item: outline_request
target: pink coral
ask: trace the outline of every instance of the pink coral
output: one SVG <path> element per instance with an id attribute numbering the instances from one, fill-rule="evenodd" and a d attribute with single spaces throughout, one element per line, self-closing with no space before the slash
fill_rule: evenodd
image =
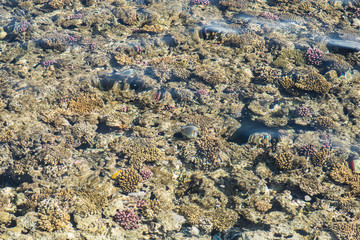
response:
<path id="1" fill-rule="evenodd" d="M 278 21 L 279 19 L 279 17 L 272 13 L 268 12 L 262 12 L 264 13 L 260 14 L 260 16 L 270 20 Z"/>
<path id="2" fill-rule="evenodd" d="M 142 169 L 141 171 L 140 169 L 140 175 L 142 176 L 143 180 L 147 180 L 148 179 L 152 176 L 152 172 L 150 170 L 146 169 Z"/>
<path id="3" fill-rule="evenodd" d="M 317 152 L 314 146 L 307 144 L 309 145 L 305 145 L 300 148 L 299 153 L 300 155 L 307 156 L 311 156 L 315 154 Z"/>
<path id="4" fill-rule="evenodd" d="M 296 112 L 298 116 L 302 117 L 306 117 L 311 116 L 311 112 L 309 108 L 305 107 L 300 107 L 296 109 Z"/>
<path id="5" fill-rule="evenodd" d="M 307 58 L 307 62 L 312 65 L 320 65 L 322 62 L 322 53 L 319 49 L 315 48 L 308 48 L 305 54 L 306 58 Z"/>
<path id="6" fill-rule="evenodd" d="M 138 226 L 139 218 L 137 214 L 133 212 L 133 210 L 128 208 L 122 211 L 117 210 L 117 212 L 115 216 L 114 217 L 114 221 L 116 222 L 122 227 L 126 230 L 132 230 L 138 228 Z"/>

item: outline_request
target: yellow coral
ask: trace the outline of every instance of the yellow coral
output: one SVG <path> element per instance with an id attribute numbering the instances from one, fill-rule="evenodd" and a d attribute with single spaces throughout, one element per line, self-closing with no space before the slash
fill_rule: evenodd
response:
<path id="1" fill-rule="evenodd" d="M 129 168 L 119 172 L 118 173 L 115 178 L 118 184 L 125 193 L 133 192 L 137 187 L 140 182 L 142 182 L 142 178 L 141 175 L 133 168 L 131 167 Z"/>

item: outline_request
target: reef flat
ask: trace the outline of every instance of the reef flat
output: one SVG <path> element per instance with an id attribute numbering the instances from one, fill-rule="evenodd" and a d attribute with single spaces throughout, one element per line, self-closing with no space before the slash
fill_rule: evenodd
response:
<path id="1" fill-rule="evenodd" d="M 359 0 L 340 1 L 310 0 L 103 0 L 2 0 L 0 9 L 0 239 L 28 240 L 39 239 L 162 239 L 233 240 L 316 239 L 320 240 L 360 239 L 360 4 Z"/>

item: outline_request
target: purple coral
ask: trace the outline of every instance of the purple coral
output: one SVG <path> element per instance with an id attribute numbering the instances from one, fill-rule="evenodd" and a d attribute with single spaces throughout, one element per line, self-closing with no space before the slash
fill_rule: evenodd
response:
<path id="1" fill-rule="evenodd" d="M 280 18 L 276 15 L 272 13 L 268 12 L 264 12 L 260 14 L 260 16 L 270 20 L 278 21 L 279 19 Z"/>
<path id="2" fill-rule="evenodd" d="M 208 0 L 190 0 L 190 3 L 194 5 L 209 5 L 210 3 L 210 1 Z"/>
<path id="3" fill-rule="evenodd" d="M 140 199 L 140 200 L 137 201 L 137 208 L 142 208 L 146 206 L 146 204 L 145 200 Z"/>
<path id="4" fill-rule="evenodd" d="M 300 155 L 307 156 L 311 156 L 315 154 L 316 152 L 316 151 L 315 147 L 309 144 L 307 145 L 305 145 L 300 148 L 299 153 Z"/>
<path id="5" fill-rule="evenodd" d="M 15 24 L 14 31 L 16 32 L 21 33 L 26 31 L 32 26 L 30 22 L 26 21 L 20 21 L 22 22 L 18 22 Z"/>
<path id="6" fill-rule="evenodd" d="M 140 169 L 140 175 L 142 176 L 143 180 L 147 180 L 148 179 L 152 176 L 152 172 L 150 170 L 146 169 L 142 169 L 141 171 Z"/>
<path id="7" fill-rule="evenodd" d="M 198 93 L 200 95 L 206 95 L 208 93 L 206 89 L 200 89 L 195 92 Z"/>
<path id="8" fill-rule="evenodd" d="M 117 210 L 117 212 L 115 216 L 114 217 L 114 221 L 116 222 L 122 227 L 126 230 L 132 230 L 138 228 L 138 225 L 139 219 L 138 215 L 133 212 L 133 210 L 128 208 L 122 211 Z"/>
<path id="9" fill-rule="evenodd" d="M 315 48 L 308 48 L 305 54 L 305 55 L 307 59 L 308 64 L 315 65 L 320 65 L 322 62 L 322 53 L 319 49 Z"/>
<path id="10" fill-rule="evenodd" d="M 300 107 L 296 109 L 296 114 L 301 117 L 307 117 L 311 116 L 311 112 L 309 108 L 305 107 Z"/>
<path id="11" fill-rule="evenodd" d="M 51 60 L 46 60 L 48 61 L 44 61 L 40 64 L 44 67 L 49 67 L 57 63 L 55 62 L 57 61 Z"/>

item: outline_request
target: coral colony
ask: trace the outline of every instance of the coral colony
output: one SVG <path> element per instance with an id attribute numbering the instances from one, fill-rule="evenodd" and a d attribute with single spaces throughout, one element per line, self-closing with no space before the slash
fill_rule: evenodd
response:
<path id="1" fill-rule="evenodd" d="M 147 180 L 148 179 L 152 176 L 152 172 L 150 170 L 146 169 L 142 169 L 141 171 L 140 169 L 140 175 L 142 176 L 143 180 Z"/>
<path id="2" fill-rule="evenodd" d="M 308 48 L 305 54 L 306 58 L 307 58 L 307 62 L 312 65 L 320 65 L 322 62 L 322 53 L 319 49 L 315 48 Z"/>
<path id="3" fill-rule="evenodd" d="M 309 145 L 305 145 L 301 147 L 299 151 L 299 155 L 307 156 L 311 156 L 315 154 L 316 152 L 316 150 L 314 146 L 307 144 Z"/>
<path id="4" fill-rule="evenodd" d="M 260 16 L 270 20 L 278 21 L 279 19 L 279 17 L 272 13 L 268 12 L 262 12 L 264 13 L 260 14 Z"/>
<path id="5" fill-rule="evenodd" d="M 296 109 L 296 114 L 301 117 L 306 117 L 311 116 L 311 112 L 309 108 L 305 107 L 300 107 Z"/>
<path id="6" fill-rule="evenodd" d="M 22 21 L 20 22 L 15 24 L 14 31 L 15 31 L 19 33 L 25 32 L 26 31 L 31 27 L 31 23 L 30 23 L 27 21 Z"/>
<path id="7" fill-rule="evenodd" d="M 114 217 L 114 221 L 116 222 L 122 227 L 126 230 L 132 230 L 138 228 L 139 219 L 138 215 L 134 213 L 132 209 L 126 209 L 122 211 L 117 210 L 117 212 L 115 216 Z"/>
<path id="8" fill-rule="evenodd" d="M 208 0 L 191 0 L 190 3 L 194 5 L 209 5 L 210 3 L 210 1 Z"/>

